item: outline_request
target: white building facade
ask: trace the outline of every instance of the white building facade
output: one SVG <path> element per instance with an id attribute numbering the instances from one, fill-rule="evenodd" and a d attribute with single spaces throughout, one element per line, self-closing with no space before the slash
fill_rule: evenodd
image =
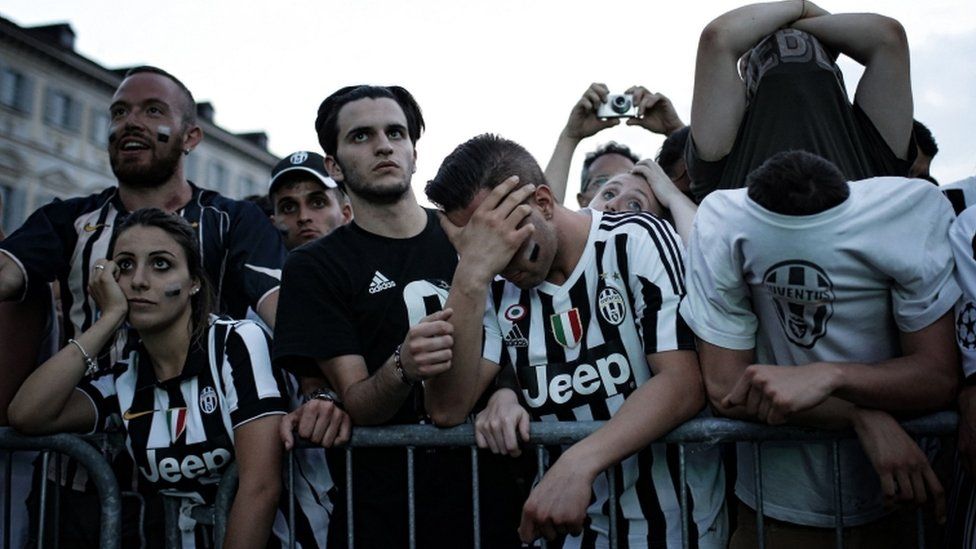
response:
<path id="1" fill-rule="evenodd" d="M 20 225 L 32 211 L 53 199 L 87 195 L 117 184 L 109 166 L 106 144 L 109 126 L 108 105 L 126 69 L 110 70 L 73 51 L 74 33 L 68 24 L 26 28 L 0 17 L 0 198 L 3 202 L 0 225 L 7 234 Z M 254 194 L 265 194 L 270 171 L 278 159 L 266 149 L 267 139 L 265 133 L 233 134 L 213 124 L 213 107 L 208 103 L 199 103 L 199 123 L 205 134 L 203 142 L 186 158 L 186 177 L 201 187 L 214 189 L 229 197 L 238 198 Z"/>

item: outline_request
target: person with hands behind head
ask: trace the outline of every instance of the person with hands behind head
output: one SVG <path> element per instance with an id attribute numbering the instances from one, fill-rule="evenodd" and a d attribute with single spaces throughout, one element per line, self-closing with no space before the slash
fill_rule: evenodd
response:
<path id="1" fill-rule="evenodd" d="M 699 354 L 708 397 L 717 414 L 776 425 L 786 423 L 831 428 L 853 428 L 859 439 L 839 441 L 840 474 L 844 481 L 838 509 L 832 483 L 833 460 L 830 442 L 764 442 L 760 448 L 763 467 L 762 512 L 777 526 L 766 531 L 772 546 L 786 546 L 806 540 L 810 547 L 832 545 L 837 514 L 842 517 L 848 547 L 897 547 L 902 540 L 914 540 L 914 509 L 894 503 L 933 503 L 936 519 L 945 520 L 944 490 L 917 443 L 897 424 L 896 417 L 939 410 L 951 404 L 957 385 L 958 356 L 953 340 L 952 307 L 960 296 L 948 236 L 953 217 L 951 206 L 929 182 L 887 176 L 848 183 L 835 165 L 802 150 L 774 155 L 750 176 L 745 189 L 715 191 L 700 204 L 687 249 L 688 294 L 681 304 L 681 315 L 699 338 Z M 739 463 L 736 493 L 740 501 L 739 528 L 732 538 L 732 548 L 753 547 L 756 542 L 753 443 L 737 443 Z"/>
<path id="2" fill-rule="evenodd" d="M 275 436 L 280 415 L 285 413 L 280 379 L 271 368 L 268 340 L 263 330 L 252 322 L 211 317 L 212 300 L 194 229 L 181 217 L 150 208 L 135 211 L 119 226 L 112 259 L 96 260 L 89 274 L 89 291 L 99 308 L 98 320 L 34 372 L 22 386 L 10 406 L 11 423 L 16 429 L 33 434 L 98 431 L 106 427 L 112 417 L 121 416 L 129 451 L 151 490 L 182 498 L 182 507 L 214 503 L 217 482 L 230 462 L 238 464 L 240 483 L 230 513 L 224 547 L 263 547 L 267 544 L 280 490 L 281 445 Z M 92 378 L 101 351 L 108 348 L 119 330 L 130 330 L 125 356 L 107 374 Z M 202 525 L 183 533 L 183 547 L 193 547 L 209 534 Z"/>
<path id="3" fill-rule="evenodd" d="M 742 6 L 717 17 L 702 30 L 697 53 L 691 115 L 691 128 L 685 156 L 693 194 L 698 203 L 712 190 L 742 188 L 749 173 L 778 152 L 804 149 L 835 164 L 849 181 L 878 176 L 907 176 L 918 152 L 912 138 L 913 111 L 908 42 L 903 26 L 896 20 L 873 13 L 830 14 L 809 0 L 789 0 Z M 840 52 L 865 67 L 851 103 L 836 58 Z"/>
<path id="4" fill-rule="evenodd" d="M 581 141 L 598 133 L 603 130 L 620 124 L 620 118 L 600 118 L 597 114 L 600 106 L 608 100 L 610 92 L 604 83 L 592 83 L 574 106 L 565 127 L 559 135 L 555 149 L 545 169 L 545 176 L 558 202 L 564 202 L 570 166 L 574 152 Z M 612 176 L 629 171 L 638 160 L 625 145 L 617 145 L 607 149 L 601 148 L 587 156 L 582 176 L 580 191 L 576 198 L 580 207 L 586 207 L 602 185 Z M 640 126 L 652 132 L 668 136 L 684 126 L 669 99 L 662 94 L 649 92 L 645 87 L 633 86 L 624 93 L 631 95 L 637 116 L 627 118 L 626 124 Z"/>
<path id="5" fill-rule="evenodd" d="M 487 133 L 463 143 L 448 156 L 426 188 L 428 198 L 443 209 L 442 223 L 461 257 L 452 284 L 454 339 L 452 367 L 426 383 L 428 409 L 435 424 L 446 426 L 464 422 L 480 397 L 504 368 L 513 368 L 517 381 L 494 392 L 485 411 L 476 421 L 478 444 L 500 453 L 519 454 L 519 443 L 529 437 L 529 421 L 606 421 L 605 425 L 578 443 L 568 446 L 535 486 L 523 508 L 519 533 L 524 543 L 569 533 L 566 548 L 608 543 L 610 516 L 606 513 L 611 467 L 621 467 L 619 539 L 623 547 L 673 546 L 681 543 L 679 496 L 665 445 L 648 444 L 699 412 L 705 402 L 691 334 L 676 315 L 683 289 L 680 243 L 670 226 L 647 213 L 574 212 L 558 204 L 533 156 L 518 144 Z M 688 463 L 688 485 L 695 503 L 692 544 L 724 549 L 727 535 L 721 463 L 714 449 L 705 448 Z"/>

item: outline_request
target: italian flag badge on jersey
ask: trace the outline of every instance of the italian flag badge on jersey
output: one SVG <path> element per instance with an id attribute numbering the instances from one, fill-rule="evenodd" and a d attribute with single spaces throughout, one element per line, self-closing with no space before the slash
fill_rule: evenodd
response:
<path id="1" fill-rule="evenodd" d="M 167 410 L 167 419 L 172 443 L 177 442 L 184 432 L 186 427 L 186 413 L 187 411 L 185 407 L 173 408 Z"/>
<path id="2" fill-rule="evenodd" d="M 580 342 L 582 335 L 582 326 L 578 309 L 574 307 L 568 311 L 551 315 L 550 320 L 552 332 L 557 342 L 565 347 L 572 348 L 576 347 Z"/>

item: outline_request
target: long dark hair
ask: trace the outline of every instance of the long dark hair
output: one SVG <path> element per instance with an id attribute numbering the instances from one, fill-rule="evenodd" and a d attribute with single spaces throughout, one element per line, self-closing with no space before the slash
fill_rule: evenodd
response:
<path id="1" fill-rule="evenodd" d="M 136 226 L 154 227 L 162 230 L 172 237 L 182 249 L 186 257 L 189 275 L 199 281 L 199 291 L 190 298 L 192 311 L 191 320 L 191 341 L 197 341 L 209 325 L 209 318 L 214 306 L 214 301 L 211 284 L 203 267 L 199 241 L 191 224 L 180 216 L 168 213 L 156 208 L 144 208 L 132 212 L 121 224 L 116 235 L 116 239 L 127 230 Z"/>

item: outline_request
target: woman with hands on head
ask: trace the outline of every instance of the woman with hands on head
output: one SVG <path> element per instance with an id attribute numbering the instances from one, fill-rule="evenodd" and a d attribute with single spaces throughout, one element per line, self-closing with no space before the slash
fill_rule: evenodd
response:
<path id="1" fill-rule="evenodd" d="M 265 547 L 279 498 L 282 446 L 276 432 L 285 405 L 279 379 L 271 369 L 267 335 L 253 322 L 224 319 L 211 315 L 212 300 L 194 228 L 184 219 L 153 208 L 134 211 L 119 225 L 112 259 L 97 261 L 89 275 L 89 290 L 100 310 L 98 320 L 42 365 L 25 381 L 9 407 L 10 424 L 29 435 L 68 432 L 84 433 L 104 429 L 110 417 L 121 415 L 129 450 L 143 478 L 154 491 L 182 498 L 182 507 L 213 503 L 219 478 L 230 463 L 237 460 L 240 483 L 229 517 L 225 547 Z M 115 366 L 109 372 L 97 372 L 99 354 L 116 337 L 127 337 L 124 356 L 113 358 Z M 200 526 L 183 533 L 183 547 L 192 547 L 208 533 Z"/>

